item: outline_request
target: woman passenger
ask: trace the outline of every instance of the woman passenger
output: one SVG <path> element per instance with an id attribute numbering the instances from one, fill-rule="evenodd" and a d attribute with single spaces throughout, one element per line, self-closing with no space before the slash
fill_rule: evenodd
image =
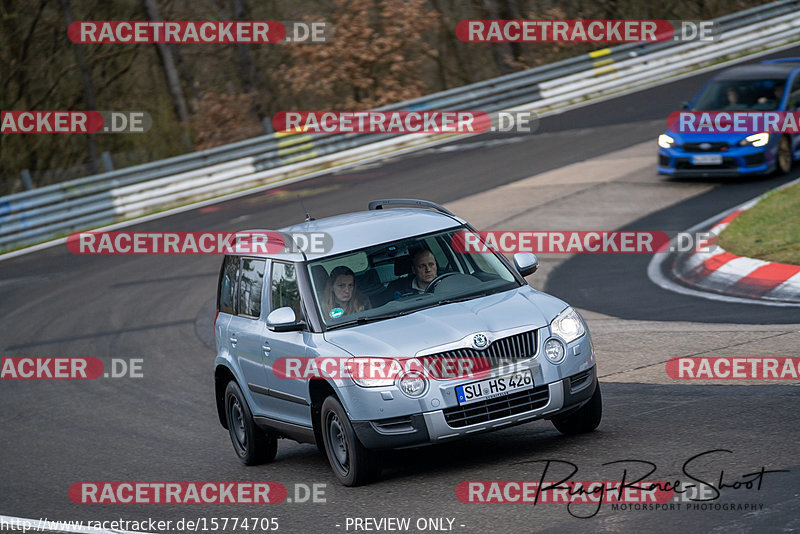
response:
<path id="1" fill-rule="evenodd" d="M 344 315 L 349 315 L 363 311 L 370 308 L 370 304 L 368 298 L 355 288 L 355 277 L 353 271 L 349 268 L 345 266 L 338 266 L 332 270 L 326 284 L 322 301 L 323 310 L 331 318 L 338 318 Z"/>

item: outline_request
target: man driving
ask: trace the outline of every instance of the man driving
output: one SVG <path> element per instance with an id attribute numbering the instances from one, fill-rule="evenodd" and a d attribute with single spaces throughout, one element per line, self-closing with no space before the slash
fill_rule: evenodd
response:
<path id="1" fill-rule="evenodd" d="M 414 276 L 413 280 L 411 284 L 411 289 L 422 293 L 427 288 L 431 281 L 435 279 L 438 271 L 438 267 L 434 256 L 430 250 L 422 248 L 415 251 L 411 257 L 412 263 L 411 269 Z"/>
<path id="2" fill-rule="evenodd" d="M 411 275 L 396 280 L 389 284 L 387 289 L 389 298 L 397 299 L 409 294 L 422 293 L 436 277 L 438 272 L 438 266 L 434 257 L 430 250 L 423 247 L 409 250 L 409 255 Z"/>

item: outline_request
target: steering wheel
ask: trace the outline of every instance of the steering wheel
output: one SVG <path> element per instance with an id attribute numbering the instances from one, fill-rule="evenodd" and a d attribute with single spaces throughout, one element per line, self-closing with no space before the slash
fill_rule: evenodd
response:
<path id="1" fill-rule="evenodd" d="M 444 273 L 434 278 L 428 285 L 425 290 L 425 293 L 432 293 L 435 286 L 442 280 L 450 276 L 455 275 L 461 273 L 451 272 L 447 272 L 449 273 Z"/>

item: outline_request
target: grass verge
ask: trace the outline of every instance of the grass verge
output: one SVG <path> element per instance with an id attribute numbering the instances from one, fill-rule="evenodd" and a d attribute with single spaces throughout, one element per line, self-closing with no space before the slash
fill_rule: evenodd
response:
<path id="1" fill-rule="evenodd" d="M 719 244 L 722 248 L 736 255 L 782 263 L 800 265 L 800 183 L 787 188 L 770 193 L 755 206 L 736 217 L 720 235 Z"/>

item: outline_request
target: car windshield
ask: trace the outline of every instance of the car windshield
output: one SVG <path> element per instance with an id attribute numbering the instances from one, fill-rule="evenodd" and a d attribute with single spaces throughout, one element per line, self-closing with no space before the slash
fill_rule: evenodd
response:
<path id="1" fill-rule="evenodd" d="M 780 79 L 751 79 L 749 80 L 722 80 L 711 82 L 699 96 L 691 110 L 699 111 L 755 110 L 776 110 L 783 95 L 785 81 Z"/>
<path id="2" fill-rule="evenodd" d="M 493 253 L 465 253 L 453 238 L 461 232 L 468 231 L 464 226 L 450 230 L 381 244 L 308 263 L 308 270 L 316 298 L 316 305 L 327 328 L 341 327 L 390 318 L 433 306 L 470 299 L 519 287 L 520 283 L 502 260 Z"/>

